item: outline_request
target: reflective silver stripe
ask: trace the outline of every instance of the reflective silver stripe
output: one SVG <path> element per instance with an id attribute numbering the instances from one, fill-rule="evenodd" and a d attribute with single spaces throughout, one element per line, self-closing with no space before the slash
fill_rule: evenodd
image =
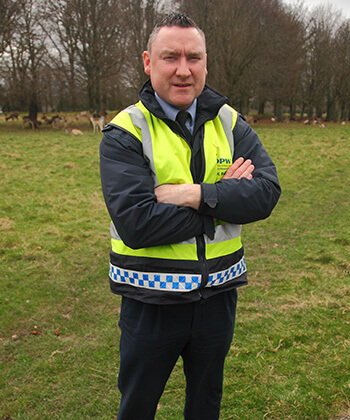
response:
<path id="1" fill-rule="evenodd" d="M 149 163 L 155 187 L 159 186 L 159 182 L 157 176 L 154 163 L 152 140 L 150 130 L 146 118 L 140 109 L 136 105 L 132 105 L 127 108 L 124 111 L 129 114 L 133 124 L 137 128 L 141 129 L 142 141 L 143 153 L 145 158 Z"/>
<path id="2" fill-rule="evenodd" d="M 112 239 L 118 240 L 122 240 L 113 222 L 111 220 L 110 227 L 110 235 Z M 179 245 L 188 245 L 186 244 L 195 245 L 196 243 L 196 238 L 194 237 L 184 241 L 176 243 Z"/>
<path id="3" fill-rule="evenodd" d="M 208 245 L 209 244 L 217 243 L 236 238 L 241 236 L 241 225 L 225 224 L 216 226 L 215 231 L 215 236 L 212 241 L 207 235 L 204 235 L 205 241 Z M 121 238 L 117 231 L 112 221 L 110 224 L 110 234 L 112 239 L 121 240 Z M 177 243 L 180 245 L 184 245 L 188 244 L 195 245 L 196 243 L 196 238 L 194 237 L 187 240 Z"/>
<path id="4" fill-rule="evenodd" d="M 201 283 L 201 275 L 197 274 L 177 274 L 155 273 L 150 273 L 142 272 L 120 268 L 110 263 L 110 268 L 109 275 L 111 280 L 116 283 L 125 284 L 137 287 L 154 290 L 178 292 L 185 292 L 194 290 L 199 288 Z M 209 287 L 221 285 L 242 275 L 246 270 L 246 266 L 244 256 L 240 261 L 229 268 L 222 271 L 210 274 L 208 282 L 205 287 Z"/>
<path id="5" fill-rule="evenodd" d="M 111 222 L 110 225 L 110 234 L 112 239 L 121 240 L 121 239 L 117 231 L 113 222 Z"/>
<path id="6" fill-rule="evenodd" d="M 233 156 L 234 150 L 234 141 L 232 129 L 233 119 L 233 115 L 232 111 L 228 106 L 224 105 L 220 109 L 218 114 L 224 129 L 226 137 L 229 143 L 231 151 L 231 155 Z"/>
<path id="7" fill-rule="evenodd" d="M 204 234 L 205 240 L 205 242 L 209 244 L 222 242 L 228 240 L 237 238 L 241 236 L 241 225 L 228 224 L 225 224 L 221 225 L 217 225 L 215 228 L 215 235 L 213 240 L 212 240 Z"/>

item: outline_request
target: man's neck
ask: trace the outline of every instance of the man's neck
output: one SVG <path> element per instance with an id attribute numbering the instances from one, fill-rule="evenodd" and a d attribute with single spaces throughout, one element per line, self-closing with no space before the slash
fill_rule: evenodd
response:
<path id="1" fill-rule="evenodd" d="M 155 91 L 155 97 L 157 101 L 163 110 L 166 116 L 170 119 L 174 121 L 175 121 L 177 114 L 179 111 L 179 109 L 168 103 L 161 98 L 159 96 Z M 194 125 L 194 123 L 196 115 L 197 101 L 197 97 L 190 106 L 190 107 L 185 110 L 191 115 L 192 121 L 192 125 Z"/>

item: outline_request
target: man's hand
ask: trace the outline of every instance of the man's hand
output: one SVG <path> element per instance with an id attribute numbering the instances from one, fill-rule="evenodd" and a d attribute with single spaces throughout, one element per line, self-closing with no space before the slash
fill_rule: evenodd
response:
<path id="1" fill-rule="evenodd" d="M 155 193 L 157 197 L 157 201 L 161 203 L 174 204 L 180 206 L 190 207 L 196 210 L 198 210 L 200 204 L 201 196 L 201 188 L 199 184 L 164 184 L 155 188 Z"/>
<path id="2" fill-rule="evenodd" d="M 240 157 L 231 165 L 222 179 L 229 179 L 234 178 L 239 179 L 243 178 L 252 179 L 253 177 L 252 172 L 253 172 L 255 168 L 250 159 L 247 159 L 245 162 L 243 157 Z"/>

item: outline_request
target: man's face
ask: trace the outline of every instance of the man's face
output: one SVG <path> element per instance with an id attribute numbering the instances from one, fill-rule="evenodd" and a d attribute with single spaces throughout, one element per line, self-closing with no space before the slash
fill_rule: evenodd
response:
<path id="1" fill-rule="evenodd" d="M 143 55 L 145 73 L 150 77 L 153 88 L 161 98 L 165 101 L 181 110 L 187 109 L 203 90 L 207 73 L 206 63 L 207 63 L 205 43 L 204 40 L 196 28 L 185 28 L 173 26 L 175 27 L 162 27 L 159 31 L 154 40 L 151 47 L 151 52 L 145 51 Z"/>

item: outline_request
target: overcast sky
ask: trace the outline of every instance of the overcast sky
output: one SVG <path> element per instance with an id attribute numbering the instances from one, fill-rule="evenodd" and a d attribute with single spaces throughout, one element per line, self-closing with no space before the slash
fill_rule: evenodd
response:
<path id="1" fill-rule="evenodd" d="M 303 2 L 305 6 L 311 9 L 317 6 L 330 4 L 334 10 L 338 10 L 342 12 L 342 14 L 345 18 L 350 19 L 350 0 L 304 0 Z M 300 2 L 297 0 L 283 0 L 284 3 L 291 4 L 297 4 Z"/>

